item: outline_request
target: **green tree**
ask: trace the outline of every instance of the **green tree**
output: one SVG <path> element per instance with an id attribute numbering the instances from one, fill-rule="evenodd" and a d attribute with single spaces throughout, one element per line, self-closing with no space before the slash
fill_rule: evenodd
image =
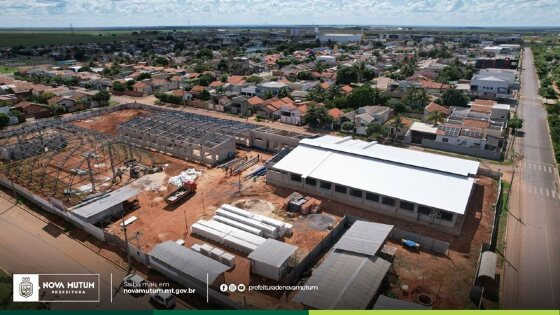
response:
<path id="1" fill-rule="evenodd" d="M 8 126 L 10 119 L 5 113 L 0 113 L 0 128 L 4 128 L 4 127 Z"/>
<path id="2" fill-rule="evenodd" d="M 263 79 L 261 76 L 256 75 L 252 75 L 246 78 L 246 82 L 259 84 L 260 83 L 264 80 Z"/>
<path id="3" fill-rule="evenodd" d="M 206 86 L 208 86 L 211 82 L 215 81 L 215 77 L 212 75 L 208 73 L 203 73 L 205 74 L 201 74 L 198 78 L 199 85 Z"/>
<path id="4" fill-rule="evenodd" d="M 111 95 L 109 92 L 105 91 L 98 91 L 92 98 L 92 100 L 98 102 L 100 106 L 105 106 L 109 104 L 109 102 Z"/>
<path id="5" fill-rule="evenodd" d="M 392 109 L 393 109 L 395 113 L 402 113 L 406 111 L 406 107 L 401 100 L 394 98 L 392 98 L 387 101 L 386 105 Z"/>
<path id="6" fill-rule="evenodd" d="M 119 81 L 114 81 L 112 85 L 112 89 L 116 91 L 125 91 L 126 87 Z"/>
<path id="7" fill-rule="evenodd" d="M 167 58 L 160 56 L 156 58 L 155 58 L 153 62 L 154 62 L 154 65 L 159 66 L 168 66 L 169 64 L 169 60 Z"/>
<path id="8" fill-rule="evenodd" d="M 327 108 L 323 106 L 317 106 L 313 104 L 309 106 L 309 107 L 305 116 L 305 123 L 309 125 L 314 128 L 323 126 L 328 123 L 332 123 L 334 119 L 328 112 Z"/>
<path id="9" fill-rule="evenodd" d="M 397 134 L 401 129 L 404 125 L 402 116 L 400 115 L 402 114 L 397 113 L 394 117 L 392 123 L 391 121 L 391 125 L 393 128 L 393 141 L 396 141 L 397 139 Z"/>
<path id="10" fill-rule="evenodd" d="M 508 122 L 508 126 L 511 130 L 511 133 L 514 134 L 516 133 L 516 130 L 521 129 L 523 125 L 523 120 L 519 117 L 516 115 L 511 118 L 510 118 Z"/>
<path id="11" fill-rule="evenodd" d="M 229 71 L 229 64 L 227 60 L 225 59 L 221 59 L 218 64 L 217 66 L 217 70 L 225 72 Z"/>
<path id="12" fill-rule="evenodd" d="M 281 88 L 278 93 L 278 97 L 280 98 L 287 97 L 289 96 L 289 92 L 287 88 Z"/>
<path id="13" fill-rule="evenodd" d="M 388 128 L 385 126 L 379 123 L 374 121 L 369 124 L 368 125 L 366 129 L 366 135 L 370 138 L 380 138 L 388 134 Z"/>
<path id="14" fill-rule="evenodd" d="M 147 72 L 144 72 L 140 74 L 137 79 L 139 81 L 141 81 L 145 79 L 149 79 L 151 78 L 151 74 Z"/>
<path id="15" fill-rule="evenodd" d="M 207 48 L 203 48 L 199 50 L 198 51 L 195 56 L 195 57 L 199 59 L 208 60 L 213 58 L 213 54 L 211 50 Z"/>
<path id="16" fill-rule="evenodd" d="M 427 119 L 432 122 L 434 126 L 438 125 L 443 122 L 445 121 L 445 115 L 441 112 L 436 110 L 434 111 L 428 115 Z"/>
<path id="17" fill-rule="evenodd" d="M 349 121 L 345 121 L 347 122 L 342 123 L 341 128 L 341 130 L 348 134 L 348 133 L 353 132 L 355 126 L 354 122 Z"/>
<path id="18" fill-rule="evenodd" d="M 441 97 L 441 101 L 442 101 L 444 105 L 451 106 L 463 107 L 467 107 L 470 100 L 469 96 L 458 90 L 454 89 L 449 89 L 444 92 Z"/>
<path id="19" fill-rule="evenodd" d="M 206 101 L 206 100 L 210 100 L 211 96 L 209 92 L 205 89 L 199 94 L 199 98 Z"/>

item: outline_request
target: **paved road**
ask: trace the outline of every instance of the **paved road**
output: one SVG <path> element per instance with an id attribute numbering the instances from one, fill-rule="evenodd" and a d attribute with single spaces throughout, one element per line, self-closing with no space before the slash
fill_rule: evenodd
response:
<path id="1" fill-rule="evenodd" d="M 10 274 L 19 273 L 88 273 L 100 274 L 101 282 L 101 303 L 50 303 L 52 309 L 153 309 L 146 295 L 136 298 L 119 290 L 119 285 L 126 272 L 122 270 L 73 239 L 64 234 L 59 234 L 56 227 L 48 224 L 26 211 L 0 192 L 0 266 Z M 116 292 L 111 301 L 111 291 Z M 113 282 L 111 287 L 111 273 Z"/>
<path id="2" fill-rule="evenodd" d="M 560 309 L 560 197 L 558 187 L 558 170 L 554 160 L 545 111 L 538 93 L 538 83 L 530 48 L 523 51 L 523 68 L 521 75 L 521 96 L 518 113 L 524 120 L 523 129 L 525 135 L 516 139 L 516 150 L 520 158 L 516 166 L 516 173 L 513 184 L 507 230 L 506 258 L 502 307 L 506 309 Z"/>

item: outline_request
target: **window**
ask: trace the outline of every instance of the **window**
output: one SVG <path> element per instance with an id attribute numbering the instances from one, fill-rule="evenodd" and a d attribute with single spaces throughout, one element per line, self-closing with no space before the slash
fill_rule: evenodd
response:
<path id="1" fill-rule="evenodd" d="M 379 195 L 377 194 L 370 193 L 366 193 L 366 199 L 370 201 L 379 202 Z"/>
<path id="2" fill-rule="evenodd" d="M 320 182 L 320 187 L 324 189 L 331 190 L 332 186 L 333 185 L 329 182 L 323 181 Z"/>
<path id="3" fill-rule="evenodd" d="M 441 219 L 444 220 L 448 221 L 452 221 L 453 217 L 453 214 L 448 212 L 442 212 L 444 211 L 440 212 L 441 216 Z"/>
<path id="4" fill-rule="evenodd" d="M 305 179 L 305 184 L 307 185 L 316 186 L 316 182 L 317 180 L 313 178 L 312 178 L 309 177 Z"/>
<path id="5" fill-rule="evenodd" d="M 395 200 L 395 199 L 387 197 L 383 197 L 382 199 L 382 203 L 385 205 L 391 206 L 395 206 L 396 201 Z"/>
<path id="6" fill-rule="evenodd" d="M 448 142 L 449 140 L 449 139 L 444 137 L 443 139 L 442 137 L 442 142 Z"/>
<path id="7" fill-rule="evenodd" d="M 400 201 L 399 205 L 401 209 L 410 211 L 414 211 L 414 204 L 409 202 L 404 201 Z"/>
<path id="8" fill-rule="evenodd" d="M 428 207 L 423 206 L 419 206 L 418 211 L 418 213 L 423 215 L 430 216 L 432 211 L 432 209 Z"/>
<path id="9" fill-rule="evenodd" d="M 340 185 L 336 185 L 335 183 L 335 191 L 337 192 L 346 194 L 347 192 L 347 187 Z"/>
<path id="10" fill-rule="evenodd" d="M 291 177 L 291 179 L 292 181 L 301 182 L 301 176 L 297 174 L 293 174 L 292 172 Z"/>
<path id="11" fill-rule="evenodd" d="M 349 195 L 350 193 L 350 195 L 358 198 L 362 198 L 363 192 L 360 190 L 355 189 L 351 188 L 350 189 Z"/>

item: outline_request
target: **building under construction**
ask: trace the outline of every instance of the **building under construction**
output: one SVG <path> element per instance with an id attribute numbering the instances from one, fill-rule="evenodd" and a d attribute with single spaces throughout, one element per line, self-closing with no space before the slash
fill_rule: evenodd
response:
<path id="1" fill-rule="evenodd" d="M 278 151 L 287 146 L 295 146 L 305 135 L 293 133 L 238 121 L 230 120 L 171 110 L 161 110 L 148 115 L 138 116 L 118 126 L 117 130 L 120 138 L 125 142 L 167 153 L 180 158 L 211 166 L 235 156 L 236 145 L 244 147 L 253 147 L 268 151 Z"/>
<path id="2" fill-rule="evenodd" d="M 112 136 L 76 126 L 57 120 L 45 120 L 0 132 L 0 166 L 2 175 L 7 179 L 22 186 L 39 195 L 55 199 L 63 203 L 65 207 L 75 205 L 94 196 L 117 188 L 131 176 L 131 170 L 139 164 L 149 168 L 154 166 L 154 161 L 150 153 Z"/>

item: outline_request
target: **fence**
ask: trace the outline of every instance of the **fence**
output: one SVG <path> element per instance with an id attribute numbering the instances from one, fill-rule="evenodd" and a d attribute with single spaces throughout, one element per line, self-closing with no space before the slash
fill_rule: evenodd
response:
<path id="1" fill-rule="evenodd" d="M 472 156 L 487 159 L 501 161 L 502 159 L 502 152 L 498 151 L 485 150 L 478 148 L 474 147 L 470 147 L 445 143 L 427 139 L 422 139 L 422 146 L 433 149 L 439 150 Z"/>
<path id="2" fill-rule="evenodd" d="M 389 237 L 395 240 L 408 239 L 420 244 L 423 249 L 437 253 L 447 255 L 449 251 L 450 243 L 442 241 L 425 236 L 402 230 L 394 227 L 389 236 Z"/>
<path id="3" fill-rule="evenodd" d="M 294 284 L 299 278 L 302 272 L 308 268 L 314 265 L 319 255 L 330 248 L 338 238 L 341 234 L 345 227 L 356 220 L 356 219 L 349 216 L 345 216 L 328 234 L 325 238 L 324 237 L 318 245 L 311 251 L 307 254 L 303 260 L 302 260 L 280 281 L 282 285 L 287 285 Z"/>
<path id="4" fill-rule="evenodd" d="M 498 171 L 495 171 L 489 168 L 483 167 L 479 167 L 477 174 L 480 175 L 487 176 L 492 178 L 498 180 L 501 178 L 502 173 Z"/>
<path id="5" fill-rule="evenodd" d="M 490 251 L 495 252 L 497 244 L 497 240 L 499 227 L 500 223 L 500 213 L 503 205 L 501 204 L 504 202 L 503 197 L 503 193 L 502 180 L 500 179 L 498 183 L 498 195 L 497 199 L 495 203 L 495 215 L 493 224 L 492 228 L 491 241 L 489 248 Z"/>

